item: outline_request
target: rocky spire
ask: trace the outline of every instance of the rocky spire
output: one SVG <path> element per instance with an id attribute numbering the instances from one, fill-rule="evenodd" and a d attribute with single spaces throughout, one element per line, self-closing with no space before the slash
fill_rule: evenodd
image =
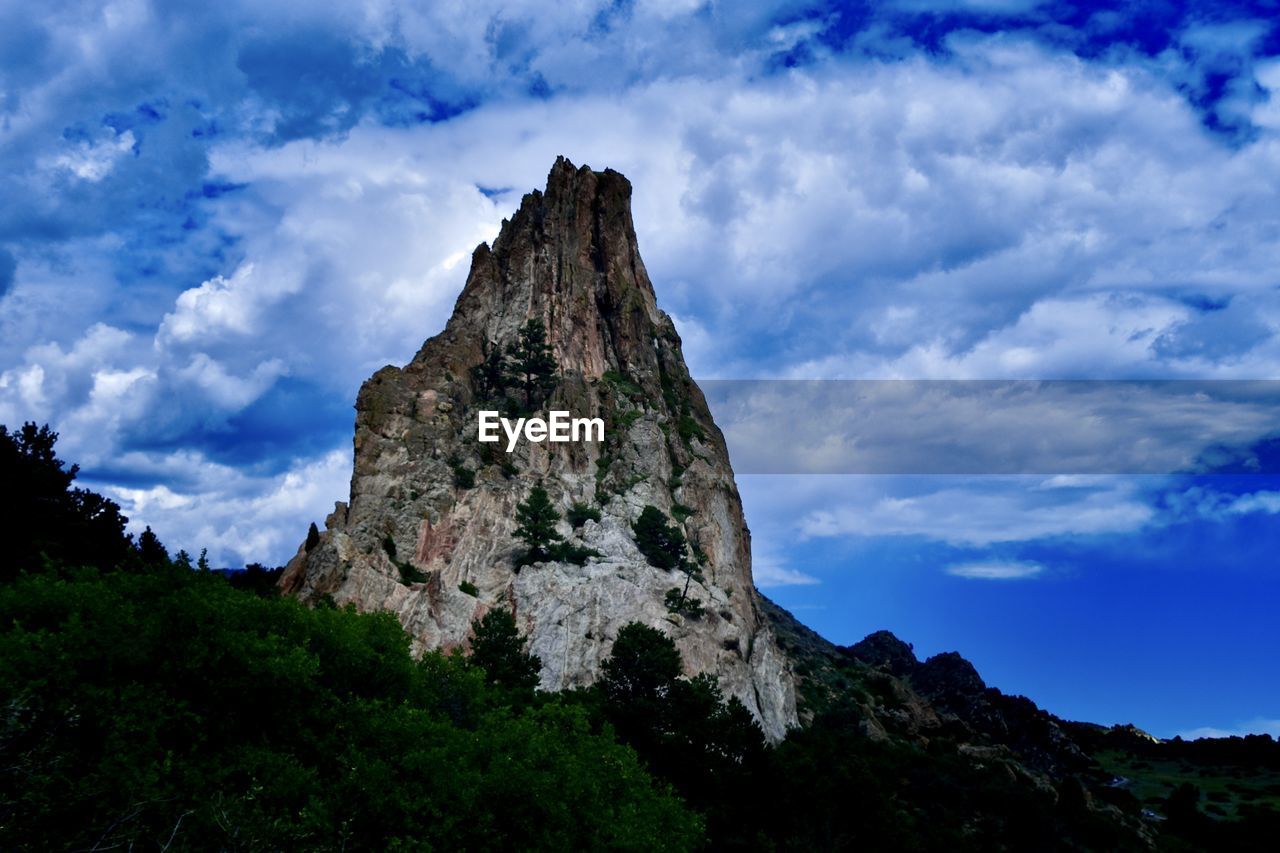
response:
<path id="1" fill-rule="evenodd" d="M 657 307 L 654 291 L 640 257 L 630 211 L 631 185 L 620 173 L 576 167 L 559 157 L 542 192 L 529 193 L 493 243 L 476 248 L 468 280 L 443 333 L 427 341 L 408 366 L 382 368 L 362 386 L 356 405 L 355 462 L 349 504 L 338 504 L 319 540 L 299 549 L 280 582 L 284 589 L 309 601 L 328 595 L 338 602 L 394 611 L 421 649 L 466 645 L 471 621 L 493 606 L 511 607 L 542 663 L 541 686 L 554 690 L 592 682 L 622 625 L 635 620 L 661 629 L 676 641 L 689 673 L 711 672 L 756 715 L 769 737 L 778 739 L 796 719 L 792 676 L 776 645 L 752 581 L 749 537 L 723 438 L 687 369 L 673 322 Z M 540 408 L 605 419 L 604 443 L 520 443 L 514 451 L 477 441 L 478 410 L 509 406 L 481 375 L 484 362 L 509 350 L 529 320 L 541 320 L 559 372 Z M 581 565 L 553 560 L 515 571 L 522 544 L 514 535 L 516 508 L 536 482 L 544 486 L 562 516 L 576 503 L 600 515 L 573 527 L 564 519 L 557 530 L 578 553 L 595 552 Z M 702 578 L 689 586 L 703 612 L 671 612 L 665 595 L 685 583 L 683 572 L 654 567 L 638 549 L 633 524 L 647 505 L 659 508 L 679 526 Z"/>

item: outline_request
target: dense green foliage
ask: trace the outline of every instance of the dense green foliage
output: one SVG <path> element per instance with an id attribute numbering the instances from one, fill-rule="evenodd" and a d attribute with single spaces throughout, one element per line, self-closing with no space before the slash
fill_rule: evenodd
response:
<path id="1" fill-rule="evenodd" d="M 1280 837 L 1280 743 L 1267 734 L 1185 741 L 1180 738 L 1157 742 L 1122 728 L 1110 730 L 1077 723 L 1072 733 L 1076 740 L 1102 763 L 1108 772 L 1127 781 L 1118 793 L 1130 810 L 1148 809 L 1167 816 L 1160 838 L 1162 848 L 1170 850 L 1206 849 L 1261 851 L 1274 849 L 1276 837 Z"/>
<path id="2" fill-rule="evenodd" d="M 110 846 L 160 847 L 172 836 L 197 846 L 255 849 L 386 849 L 396 845 L 483 848 L 506 847 L 691 846 L 697 825 L 679 804 L 656 788 L 629 751 L 592 732 L 585 712 L 550 701 L 520 714 L 466 662 L 429 653 L 419 662 L 410 658 L 407 637 L 393 617 L 326 608 L 308 609 L 289 599 L 265 599 L 234 590 L 217 576 L 174 570 L 104 574 L 91 570 L 27 575 L 0 589 L 0 701 L 6 709 L 0 759 L 0 848 L 15 850 Z"/>
<path id="3" fill-rule="evenodd" d="M 621 628 L 596 688 L 600 712 L 613 726 L 621 739 L 635 749 L 655 775 L 671 782 L 687 801 L 705 815 L 714 847 L 763 840 L 769 812 L 770 787 L 778 782 L 767 778 L 774 767 L 762 733 L 745 707 L 735 698 L 725 700 L 713 678 L 701 676 L 691 679 L 681 678 L 681 658 L 672 640 L 660 631 L 634 622 Z"/>
<path id="4" fill-rule="evenodd" d="M 419 661 L 410 657 L 408 637 L 390 614 L 364 615 L 235 588 L 221 572 L 192 571 L 159 561 L 164 548 L 152 534 L 145 555 L 123 533 L 123 518 L 103 551 L 124 556 L 105 568 L 45 559 L 37 569 L 11 555 L 3 557 L 7 581 L 0 589 L 0 849 L 446 849 L 693 848 L 701 836 L 700 822 L 579 704 L 547 696 L 534 703 L 509 653 L 484 652 L 477 661 L 427 654 Z M 44 518 L 33 539 L 46 555 L 71 553 L 55 522 Z M 55 483 L 27 513 L 58 518 L 81 498 L 60 499 Z M 42 465 L 61 474 L 49 438 Z M 514 680 L 484 667 L 505 666 L 518 675 Z M 51 474 L 34 465 L 33 480 Z"/>
<path id="5" fill-rule="evenodd" d="M 541 663 L 539 658 L 524 651 L 525 639 L 519 634 L 514 617 L 509 610 L 493 609 L 472 623 L 471 662 L 485 672 L 489 683 L 497 685 L 519 694 L 531 694 L 537 684 Z"/>

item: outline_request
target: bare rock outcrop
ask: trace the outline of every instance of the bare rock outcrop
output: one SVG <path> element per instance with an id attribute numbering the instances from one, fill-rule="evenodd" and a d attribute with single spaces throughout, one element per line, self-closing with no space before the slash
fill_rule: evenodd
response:
<path id="1" fill-rule="evenodd" d="M 596 678 L 620 627 L 634 620 L 659 628 L 675 640 L 689 674 L 712 672 L 726 694 L 740 698 L 773 740 L 797 722 L 791 665 L 780 651 L 752 580 L 750 541 L 724 440 L 685 364 L 675 326 L 660 308 L 639 254 L 630 211 L 631 185 L 617 172 L 577 168 L 561 157 L 552 169 L 545 192 L 530 193 L 493 243 L 476 248 L 467 282 L 444 332 L 428 340 L 408 366 L 383 368 L 363 384 L 356 404 L 355 459 L 349 502 L 337 505 L 318 541 L 301 547 L 279 582 L 285 591 L 311 601 L 328 596 L 338 603 L 394 611 L 420 650 L 466 647 L 471 621 L 493 606 L 512 608 L 542 663 L 541 687 L 553 690 L 588 684 Z M 540 408 L 605 419 L 605 442 L 520 443 L 514 451 L 477 441 L 478 410 L 495 407 L 476 371 L 493 352 L 505 352 L 531 318 L 542 321 L 558 373 Z M 600 517 L 573 528 L 563 519 L 557 530 L 573 545 L 597 552 L 583 566 L 549 560 L 517 571 L 516 508 L 539 482 L 563 515 L 576 502 L 596 509 Z M 670 613 L 663 596 L 684 581 L 682 573 L 653 567 L 637 547 L 632 525 L 646 505 L 656 506 L 678 522 L 701 566 L 703 581 L 692 585 L 705 610 L 701 615 Z"/>

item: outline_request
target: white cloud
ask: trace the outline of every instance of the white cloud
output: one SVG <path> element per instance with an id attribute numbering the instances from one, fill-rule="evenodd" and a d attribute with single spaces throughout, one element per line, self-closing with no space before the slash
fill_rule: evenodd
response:
<path id="1" fill-rule="evenodd" d="M 336 450 L 313 459 L 299 460 L 279 476 L 259 476 L 180 453 L 151 462 L 182 473 L 193 480 L 187 488 L 178 491 L 163 484 L 147 488 L 128 488 L 96 483 L 102 491 L 120 504 L 135 533 L 150 524 L 173 553 L 183 548 L 193 555 L 208 547 L 213 565 L 238 567 L 254 560 L 272 565 L 285 563 L 301 543 L 311 522 L 321 523 L 332 510 L 335 499 L 345 497 L 352 464 L 351 452 Z"/>
<path id="2" fill-rule="evenodd" d="M 753 557 L 753 576 L 756 586 L 763 588 L 770 588 L 799 585 L 813 585 L 821 582 L 815 577 L 787 566 L 785 559 L 769 554 L 755 553 Z"/>
<path id="3" fill-rule="evenodd" d="M 1280 492 L 1263 490 L 1238 494 L 1217 491 L 1210 486 L 1194 485 L 1180 492 L 1170 493 L 1165 499 L 1172 513 L 1178 517 L 1195 517 L 1211 520 L 1223 520 L 1229 517 L 1258 513 L 1274 515 L 1280 513 Z"/>
<path id="4" fill-rule="evenodd" d="M 986 478 L 945 478 L 945 482 L 966 481 L 964 486 L 946 486 L 918 494 L 884 495 L 877 487 L 886 483 L 869 484 L 862 493 L 835 498 L 827 508 L 809 510 L 798 522 L 798 532 L 805 537 L 918 536 L 960 546 L 985 546 L 1060 536 L 1083 536 L 1134 532 L 1153 520 L 1157 515 L 1133 484 L 1121 478 L 1111 478 L 1107 488 L 1073 491 L 1069 494 L 1028 488 L 1028 477 Z"/>
<path id="5" fill-rule="evenodd" d="M 1248 448 L 1274 432 L 1278 403 L 1271 383 L 1102 382 L 854 380 L 703 382 L 703 389 L 727 441 L 737 473 L 924 474 L 1166 474 L 1205 467 L 1206 448 Z"/>
<path id="6" fill-rule="evenodd" d="M 70 174 L 83 190 L 103 189 L 132 168 L 118 190 L 168 174 L 248 186 L 200 205 L 208 230 L 233 244 L 220 276 L 204 271 L 142 309 L 106 270 L 136 234 L 110 218 L 134 215 L 134 197 L 112 191 L 93 212 L 106 236 L 70 236 L 60 257 L 22 255 L 20 280 L 0 305 L 0 417 L 49 420 L 63 432 L 68 459 L 125 462 L 136 471 L 168 471 L 174 457 L 135 449 L 224 424 L 287 376 L 346 402 L 381 363 L 402 362 L 443 323 L 462 282 L 471 248 L 494 235 L 523 192 L 540 186 L 556 153 L 631 177 L 641 248 L 663 305 L 680 318 L 696 371 L 703 375 L 982 377 L 1085 375 L 1263 376 L 1280 369 L 1280 296 L 1277 292 L 1280 162 L 1274 102 L 1250 102 L 1259 136 L 1233 148 L 1204 131 L 1195 112 L 1152 63 L 1130 57 L 1091 63 L 1013 38 L 974 34 L 952 40 L 957 57 L 884 62 L 828 58 L 802 71 L 758 74 L 762 53 L 810 36 L 812 22 L 776 29 L 766 8 L 723 22 L 734 57 L 689 46 L 710 43 L 697 11 L 670 29 L 678 4 L 635 8 L 629 26 L 583 40 L 603 2 L 547 12 L 545 4 L 522 3 L 467 16 L 372 2 L 339 7 L 230 4 L 231 32 L 270 31 L 284 20 L 334 24 L 371 45 L 393 44 L 498 97 L 449 122 L 405 128 L 361 123 L 327 141 L 263 142 L 257 134 L 284 114 L 243 87 L 243 70 L 208 66 L 235 47 L 149 40 L 147 7 L 121 8 L 91 27 L 67 16 L 50 29 L 61 61 L 5 120 L 14 145 L 40 151 L 51 129 L 100 118 L 108 107 L 82 98 L 110 70 L 122 92 L 108 108 L 133 110 L 141 94 L 180 88 L 207 74 L 210 98 L 227 104 L 218 141 L 207 150 L 151 165 L 149 153 L 170 142 L 157 130 L 106 134 L 47 154 L 36 190 Z M 850 494 L 825 492 L 822 506 L 773 510 L 812 536 L 918 535 L 967 545 L 1137 529 L 1152 515 L 1139 496 L 1104 486 L 1045 503 L 986 489 L 886 495 L 861 487 Z M 1184 296 L 1230 300 L 1223 324 L 1205 333 L 1221 349 L 1198 347 L 1199 312 Z M 227 473 L 192 448 L 186 474 L 218 494 Z M 210 511 L 210 541 L 249 536 L 242 521 Z M 275 479 L 248 479 L 236 487 L 277 502 L 291 500 Z M 562 91 L 544 101 L 521 97 L 534 71 Z M 181 517 L 135 494 L 137 519 Z M 118 302 L 127 305 L 115 326 L 91 320 Z M 1244 35 L 1195 33 L 1203 49 Z M 211 498 L 174 523 L 198 533 L 194 519 Z M 1269 64 L 1257 76 L 1269 90 L 1280 78 Z M 743 47 L 753 26 L 773 37 Z M 795 571 L 762 561 L 762 575 Z M 477 187 L 508 190 L 491 201 Z"/>
<path id="7" fill-rule="evenodd" d="M 1280 514 L 1280 492 L 1272 491 L 1259 491 L 1240 496 L 1229 504 L 1227 511 L 1232 514 L 1245 514 L 1259 512 L 1270 514 Z"/>
<path id="8" fill-rule="evenodd" d="M 160 325 L 158 336 L 162 341 L 189 342 L 225 334 L 246 334 L 255 331 L 256 300 L 263 298 L 250 282 L 254 271 L 253 263 L 246 263 L 229 278 L 218 276 L 180 294 L 171 313 L 166 314 Z"/>
<path id="9" fill-rule="evenodd" d="M 1193 740 L 1201 738 L 1214 738 L 1241 737 L 1251 734 L 1268 734 L 1275 738 L 1280 738 L 1280 719 L 1259 717 L 1228 728 L 1224 728 L 1209 726 L 1200 727 L 1184 731 L 1177 734 L 1185 740 Z"/>
<path id="10" fill-rule="evenodd" d="M 113 169 L 117 161 L 134 147 L 136 140 L 131 131 L 126 130 L 118 135 L 114 134 L 94 142 L 80 142 L 68 151 L 53 158 L 46 163 L 46 167 L 69 171 L 81 180 L 93 183 L 103 180 Z"/>
<path id="11" fill-rule="evenodd" d="M 960 578 L 999 581 L 1025 579 L 1040 575 L 1044 570 L 1043 565 L 1033 562 L 1011 561 L 983 561 L 952 564 L 945 569 L 946 573 Z"/>

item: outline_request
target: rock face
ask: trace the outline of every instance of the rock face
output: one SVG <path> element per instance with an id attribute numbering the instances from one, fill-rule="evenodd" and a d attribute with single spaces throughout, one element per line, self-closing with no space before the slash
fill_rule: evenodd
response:
<path id="1" fill-rule="evenodd" d="M 467 282 L 447 326 L 403 368 L 385 367 L 364 383 L 356 403 L 355 463 L 349 504 L 339 503 L 318 540 L 302 546 L 281 577 L 281 588 L 308 601 L 323 598 L 396 613 L 420 650 L 466 647 L 472 621 L 491 607 L 511 608 L 542 662 L 541 687 L 554 690 L 592 683 L 621 626 L 635 620 L 662 630 L 676 641 L 688 673 L 713 673 L 725 694 L 739 697 L 775 741 L 796 721 L 793 673 L 777 645 L 752 580 L 750 541 L 724 440 L 685 364 L 672 320 L 659 307 L 637 248 L 630 210 L 631 185 L 620 173 L 577 168 L 561 157 L 552 169 L 545 192 L 530 192 L 492 245 L 476 248 Z M 477 440 L 478 410 L 499 408 L 474 370 L 494 351 L 505 351 L 530 319 L 542 320 L 559 372 L 541 409 L 605 419 L 605 442 L 535 443 L 522 440 L 513 452 Z M 638 551 L 632 524 L 648 504 L 675 518 L 700 562 L 704 581 L 690 587 L 706 609 L 701 616 L 669 613 L 663 596 L 684 582 L 684 573 L 656 568 Z M 599 552 L 583 565 L 552 561 L 514 569 L 524 545 L 514 536 L 516 507 L 539 482 L 561 513 L 558 531 L 571 543 Z M 597 509 L 601 517 L 573 528 L 562 518 L 575 502 Z"/>

